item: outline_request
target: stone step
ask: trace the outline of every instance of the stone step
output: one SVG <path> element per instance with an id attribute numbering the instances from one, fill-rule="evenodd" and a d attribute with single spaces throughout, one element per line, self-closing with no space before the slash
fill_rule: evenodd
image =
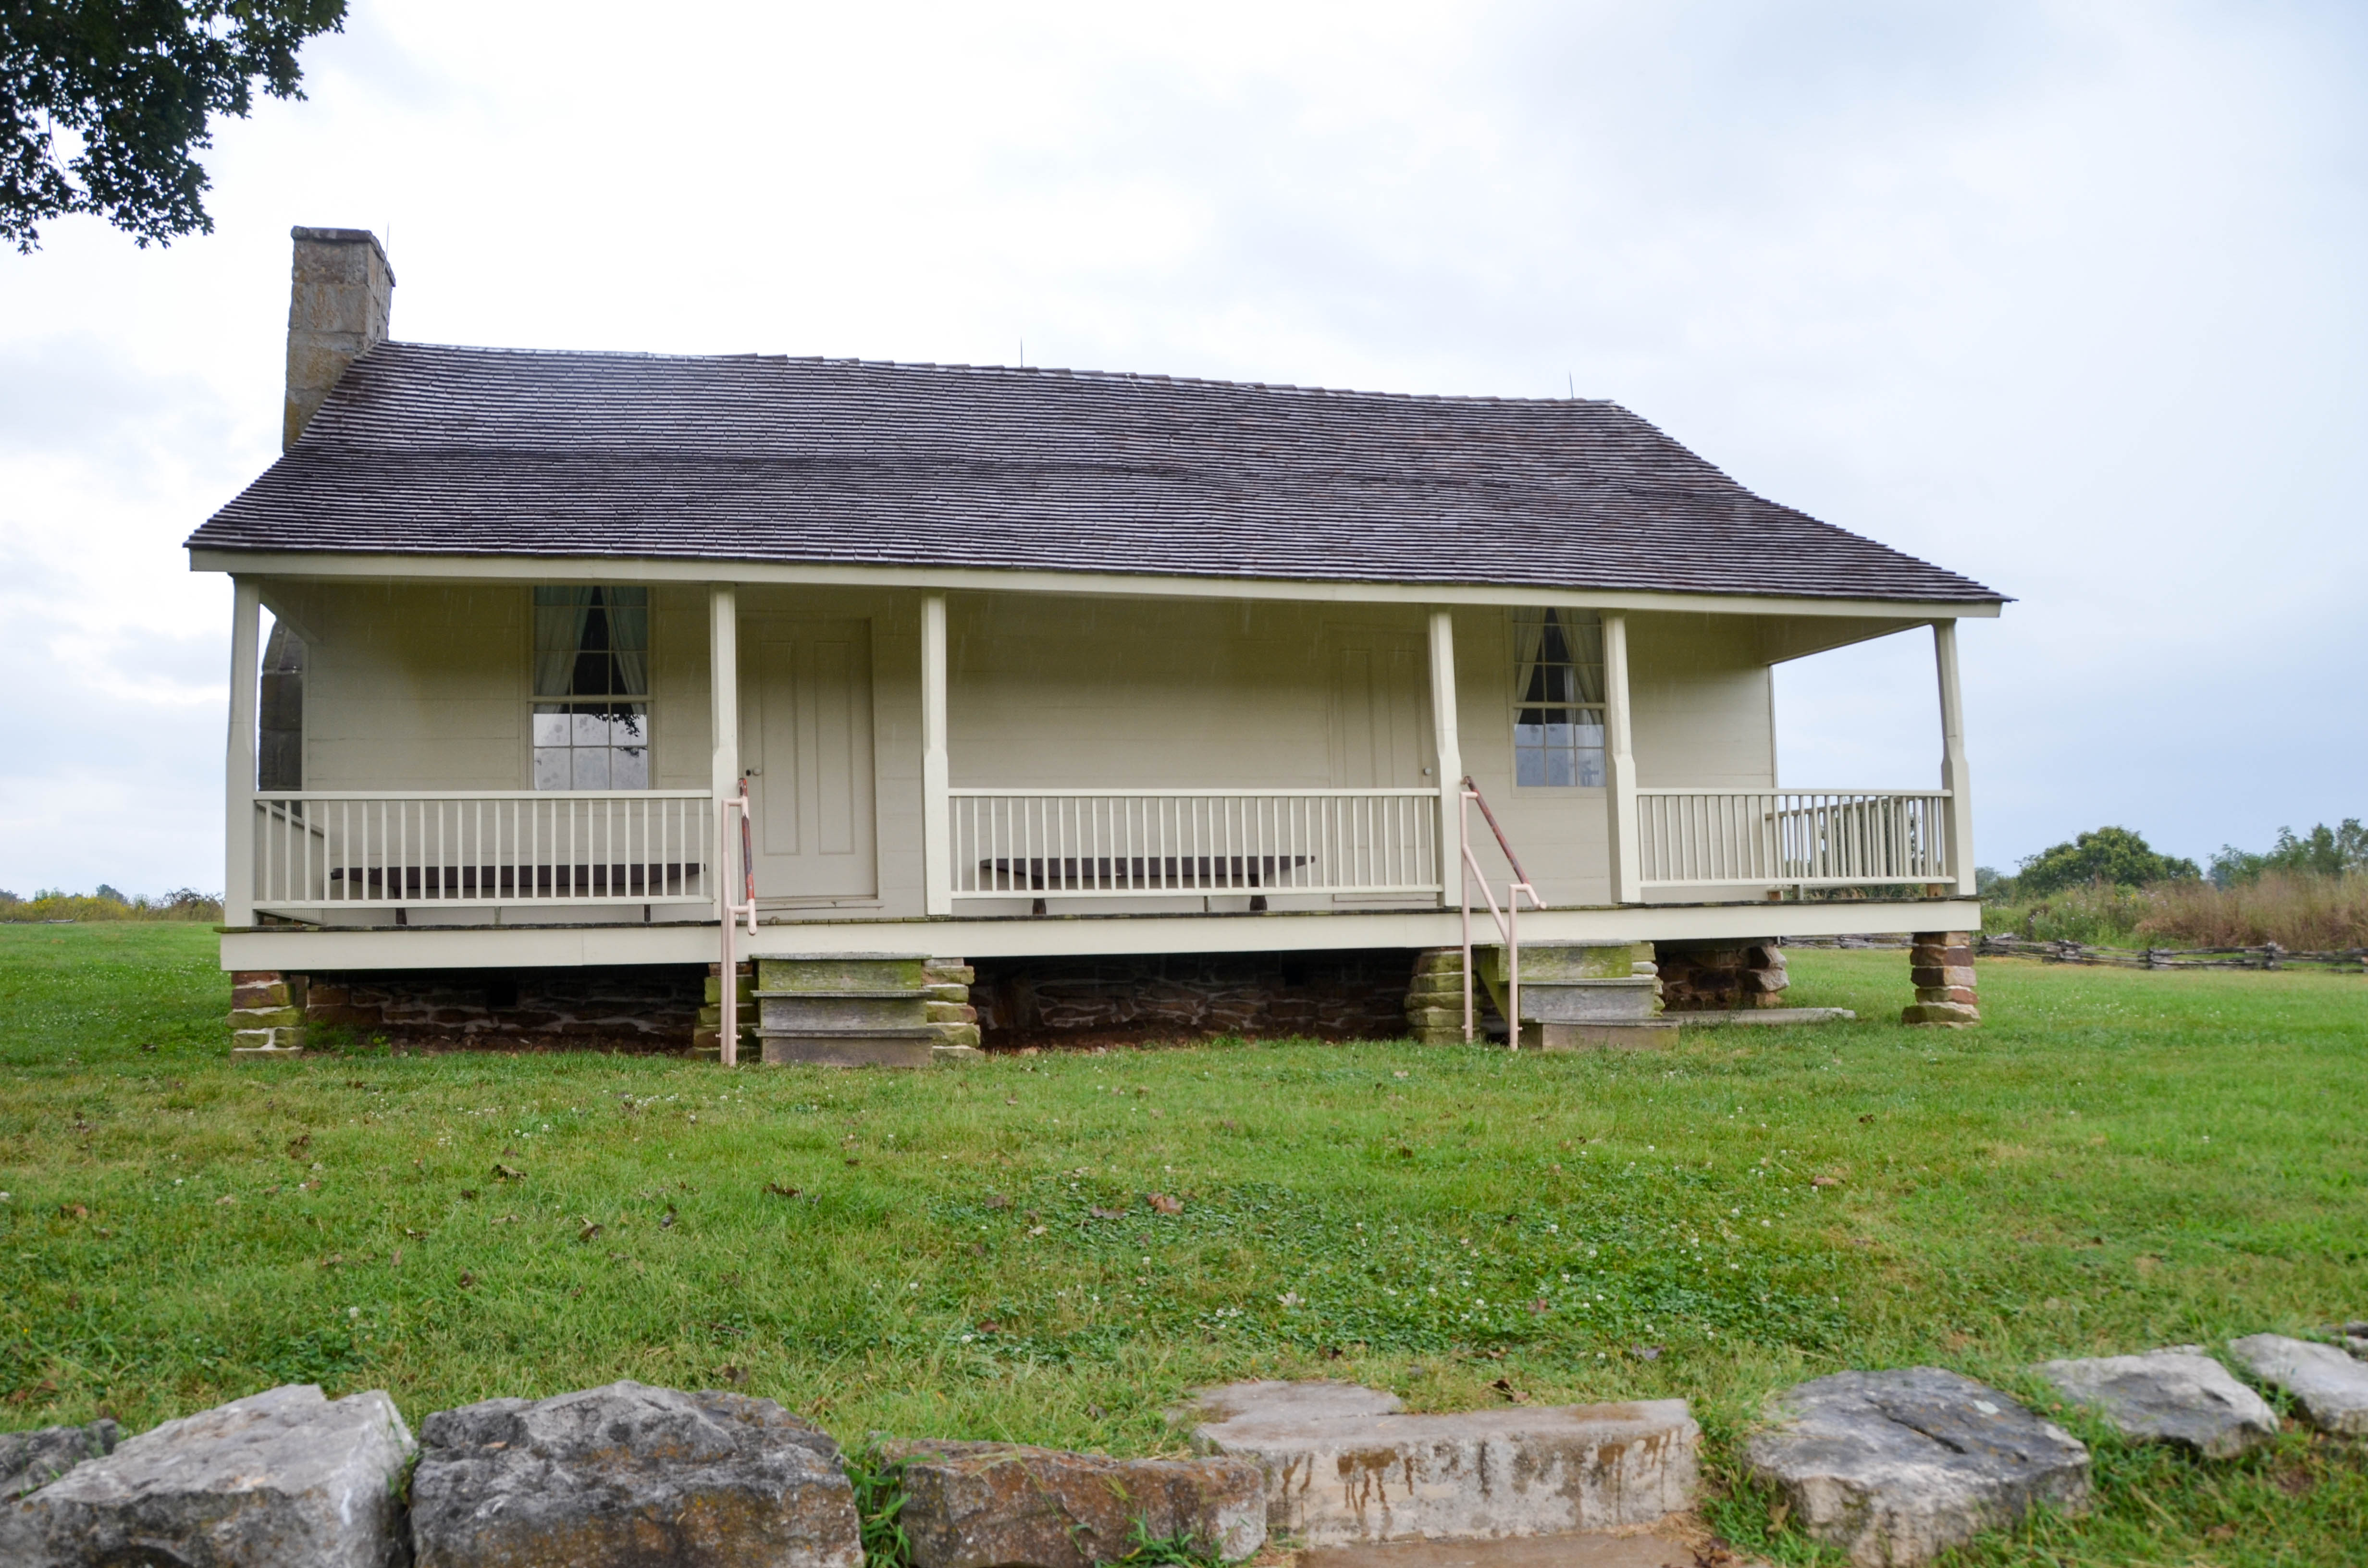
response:
<path id="1" fill-rule="evenodd" d="M 1457 1541 L 1532 1537 L 1650 1525 L 1692 1506 L 1697 1487 L 1700 1431 L 1683 1401 L 1493 1410 L 1449 1415 L 1406 1415 L 1386 1392 L 1335 1383 L 1274 1384 L 1232 1385 L 1202 1395 L 1193 1442 L 1198 1451 L 1252 1460 L 1266 1474 L 1269 1531 L 1295 1535 L 1311 1547 L 1368 1546 L 1398 1541 Z"/>
<path id="2" fill-rule="evenodd" d="M 768 1064 L 926 1067 L 937 1060 L 940 1050 L 939 1030 L 926 1027 L 908 1030 L 757 1030 L 762 1062 Z M 962 1054 L 977 1054 L 965 1049 Z"/>
<path id="3" fill-rule="evenodd" d="M 1690 1028 L 1734 1025 L 1762 1025 L 1776 1026 L 1806 1025 L 1855 1020 L 1857 1016 L 1853 1009 L 1836 1007 L 1769 1007 L 1763 1008 L 1669 1011 L 1662 1016 L 1669 1022 Z"/>
<path id="4" fill-rule="evenodd" d="M 762 958 L 757 960 L 758 993 L 873 995 L 884 994 L 919 995 L 932 981 L 927 972 L 930 960 L 923 955 L 895 954 L 856 954 Z"/>
<path id="5" fill-rule="evenodd" d="M 1622 981 L 1656 974 L 1654 946 L 1648 942 L 1579 942 L 1524 943 L 1520 948 L 1521 976 L 1525 990 L 1533 982 Z M 1506 981 L 1509 966 L 1508 949 L 1501 946 L 1474 948 L 1474 970 L 1484 977 L 1498 983 Z"/>

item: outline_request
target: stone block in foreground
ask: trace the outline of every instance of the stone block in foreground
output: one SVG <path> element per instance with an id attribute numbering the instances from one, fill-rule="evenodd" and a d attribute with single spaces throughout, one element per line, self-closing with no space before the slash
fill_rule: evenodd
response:
<path id="1" fill-rule="evenodd" d="M 0 1434 L 0 1505 L 14 1501 L 50 1483 L 84 1460 L 110 1453 L 120 1435 L 117 1422 L 103 1419 L 85 1426 L 65 1426 Z"/>
<path id="2" fill-rule="evenodd" d="M 1843 1372 L 1799 1385 L 1778 1397 L 1775 1424 L 1748 1438 L 1744 1457 L 1754 1478 L 1781 1491 L 1804 1531 L 1845 1551 L 1858 1568 L 1898 1568 L 1924 1562 L 1986 1529 L 2011 1525 L 2037 1503 L 2070 1511 L 2085 1506 L 2089 1494 L 2089 1455 L 2086 1446 L 1999 1392 L 1942 1369 L 1918 1368 L 1882 1372 Z"/>
<path id="3" fill-rule="evenodd" d="M 1188 1460 L 1126 1460 L 1002 1443 L 913 1440 L 883 1444 L 882 1458 L 903 1465 L 906 1503 L 899 1517 L 911 1546 L 913 1568 L 1085 1568 L 1125 1557 L 1136 1545 L 1138 1526 L 1148 1540 L 1185 1538 L 1229 1562 L 1252 1556 L 1268 1537 L 1264 1474 L 1255 1463 L 1220 1457 Z"/>
<path id="4" fill-rule="evenodd" d="M 1495 1410 L 1454 1415 L 1408 1415 L 1369 1408 L 1391 1396 L 1360 1389 L 1363 1403 L 1327 1383 L 1318 1396 L 1242 1397 L 1238 1384 L 1219 1405 L 1231 1413 L 1196 1427 L 1193 1445 L 1203 1452 L 1252 1460 L 1264 1472 L 1269 1531 L 1296 1534 L 1309 1546 L 1338 1546 L 1419 1540 L 1483 1540 L 1535 1536 L 1649 1524 L 1692 1506 L 1697 1486 L 1700 1432 L 1683 1401 Z"/>
<path id="5" fill-rule="evenodd" d="M 2184 1346 L 2133 1356 L 2050 1361 L 2033 1369 L 2074 1403 L 2092 1407 L 2125 1436 L 2137 1440 L 2175 1444 L 2214 1460 L 2234 1457 L 2272 1439 L 2279 1429 L 2276 1414 L 2262 1399 L 2197 1346 Z"/>
<path id="6" fill-rule="evenodd" d="M 2333 1434 L 2368 1435 L 2368 1366 L 2336 1347 L 2265 1333 L 2231 1341 L 2228 1348 L 2237 1360 L 2257 1377 L 2287 1392 L 2312 1425 Z"/>
<path id="7" fill-rule="evenodd" d="M 91 1563 L 186 1564 L 189 1568 L 392 1568 L 404 1562 L 396 1494 L 414 1443 L 389 1395 L 375 1390 L 331 1402 L 313 1385 L 282 1386 L 164 1425 L 120 1443 L 107 1456 L 85 1460 L 21 1502 L 0 1507 L 0 1561 L 14 1568 L 57 1568 Z"/>
<path id="8" fill-rule="evenodd" d="M 852 1490 L 832 1438 L 768 1401 L 723 1392 L 685 1392 L 627 1381 L 538 1401 L 498 1399 L 429 1415 L 423 1424 L 421 1458 L 412 1482 L 412 1528 L 417 1568 L 860 1568 L 863 1561 Z"/>

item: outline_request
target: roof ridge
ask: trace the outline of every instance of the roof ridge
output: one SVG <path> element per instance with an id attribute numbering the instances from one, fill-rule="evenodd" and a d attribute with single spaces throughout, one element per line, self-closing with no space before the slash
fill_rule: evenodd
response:
<path id="1" fill-rule="evenodd" d="M 768 354 L 757 351 L 704 354 L 610 349 L 542 348 L 443 343 L 389 338 L 378 347 L 399 349 L 417 348 L 473 355 L 525 358 L 562 358 L 707 363 L 737 361 L 852 367 L 860 369 L 990 376 L 1057 378 L 1102 382 L 1156 384 L 1287 393 L 1317 397 L 1466 405 L 1568 406 L 1614 410 L 1642 420 L 1642 416 L 1611 398 L 1530 397 L 1497 393 L 1410 392 L 1373 389 L 1235 380 L 1158 372 L 865 358 L 859 356 Z"/>

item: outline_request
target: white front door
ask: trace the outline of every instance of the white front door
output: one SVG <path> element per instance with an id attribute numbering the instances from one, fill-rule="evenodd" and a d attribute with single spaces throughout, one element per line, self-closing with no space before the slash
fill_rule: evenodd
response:
<path id="1" fill-rule="evenodd" d="M 862 619 L 760 622 L 755 641 L 756 728 L 748 752 L 759 760 L 750 781 L 759 897 L 770 899 L 867 898 L 877 892 L 870 622 Z"/>
<path id="2" fill-rule="evenodd" d="M 1406 634 L 1336 627 L 1327 634 L 1332 787 L 1344 790 L 1419 789 L 1435 786 L 1434 741 L 1429 718 L 1427 643 L 1421 638 Z M 1387 884 L 1428 880 L 1435 874 L 1428 828 L 1436 809 L 1429 801 L 1341 801 L 1338 829 L 1326 849 L 1345 862 L 1334 873 Z M 1335 894 L 1336 902 L 1361 903 L 1376 895 Z M 1404 895 L 1379 895 L 1394 901 Z"/>
<path id="3" fill-rule="evenodd" d="M 1434 743 L 1429 721 L 1427 644 L 1414 635 L 1336 628 L 1327 636 L 1330 681 L 1330 716 L 1333 787 L 1342 789 L 1420 788 L 1437 783 L 1429 775 Z"/>

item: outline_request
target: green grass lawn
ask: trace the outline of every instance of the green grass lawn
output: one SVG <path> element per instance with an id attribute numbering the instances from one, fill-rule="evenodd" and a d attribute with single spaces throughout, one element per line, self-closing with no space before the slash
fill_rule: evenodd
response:
<path id="1" fill-rule="evenodd" d="M 127 924 L 0 928 L 0 1427 L 115 1415 L 135 1428 L 284 1381 L 390 1389 L 410 1416 L 493 1394 L 541 1395 L 621 1378 L 764 1393 L 858 1443 L 870 1432 L 995 1437 L 1145 1453 L 1178 1446 L 1160 1414 L 1194 1384 L 1248 1376 L 1339 1376 L 1396 1390 L 1417 1410 L 1684 1394 L 1711 1435 L 1712 1522 L 1744 1545 L 1792 1562 L 1817 1557 L 1726 1471 L 1736 1437 L 1774 1389 L 1840 1368 L 1940 1364 L 2040 1399 L 2026 1365 L 2368 1315 L 2368 979 L 2324 974 L 2100 971 L 2002 961 L 1983 966 L 1984 1027 L 1960 1031 L 1902 1028 L 1904 953 L 1797 951 L 1793 1002 L 1857 1007 L 1864 1022 L 1810 1029 L 1688 1031 L 1670 1051 L 1544 1055 L 1405 1044 L 1262 1044 L 1013 1057 L 930 1074 L 758 1069 L 614 1056 L 349 1055 L 236 1067 L 225 1057 L 227 994 L 205 928 Z M 2067 1413 L 2098 1448 L 2100 1506 L 2081 1521 L 2043 1520 L 1967 1554 L 1976 1562 L 2360 1563 L 2368 1553 L 2368 1458 L 2295 1430 L 2260 1459 L 2218 1466 L 2119 1446 Z"/>

